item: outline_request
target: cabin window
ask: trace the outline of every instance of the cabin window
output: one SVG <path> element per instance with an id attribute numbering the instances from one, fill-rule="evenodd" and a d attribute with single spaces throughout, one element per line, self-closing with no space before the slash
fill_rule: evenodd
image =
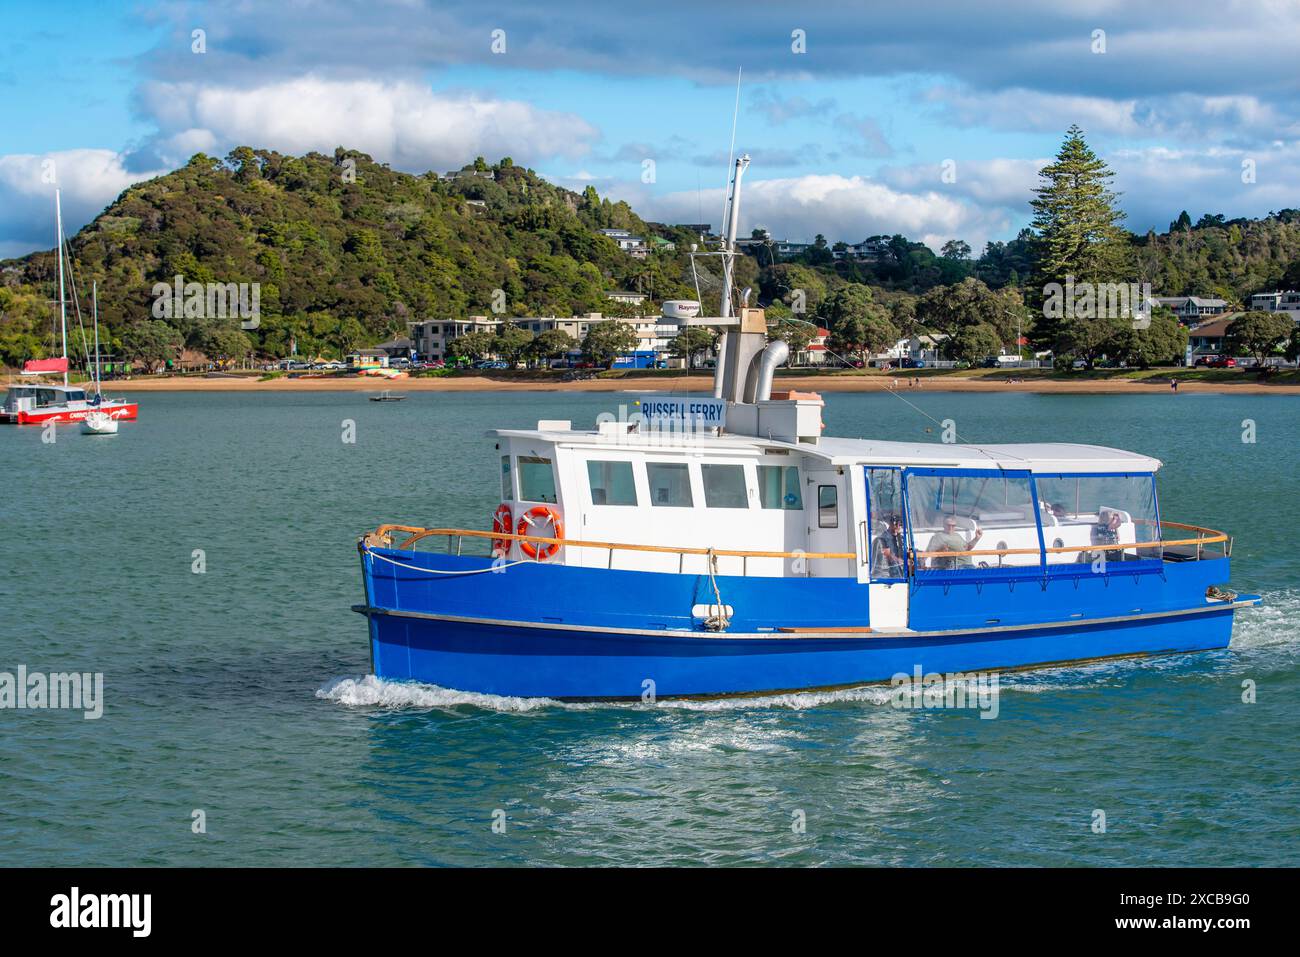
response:
<path id="1" fill-rule="evenodd" d="M 838 504 L 838 487 L 834 485 L 818 485 L 818 523 L 820 528 L 835 528 L 839 527 Z"/>
<path id="2" fill-rule="evenodd" d="M 906 479 L 910 543 L 917 553 L 918 570 L 957 570 L 1014 566 L 1040 566 L 1041 560 L 1039 533 L 1030 475 L 1025 471 L 923 469 L 909 472 Z M 1008 548 L 999 548 L 998 541 L 1008 542 Z"/>
<path id="3" fill-rule="evenodd" d="M 869 535 L 871 578 L 878 581 L 900 580 L 906 577 L 906 562 L 902 500 L 902 481 L 901 470 L 897 468 L 868 468 L 866 472 L 870 524 Z"/>
<path id="4" fill-rule="evenodd" d="M 1154 476 L 1150 473 L 1096 475 L 1036 475 L 1035 479 L 1045 536 L 1063 539 L 1069 546 L 1140 544 L 1159 541 L 1159 517 Z M 1107 548 L 1086 551 L 1053 553 L 1046 556 L 1049 564 L 1092 562 L 1104 553 L 1107 561 L 1162 558 L 1160 548 L 1135 548 L 1129 549 Z"/>
<path id="5" fill-rule="evenodd" d="M 510 462 L 510 455 L 501 456 L 501 493 L 502 501 L 510 501 L 514 499 L 512 478 Z"/>
<path id="6" fill-rule="evenodd" d="M 759 465 L 758 472 L 761 507 L 765 509 L 802 510 L 802 506 L 798 466 L 773 466 Z"/>
<path id="7" fill-rule="evenodd" d="M 743 465 L 705 464 L 701 466 L 706 508 L 748 508 L 748 498 Z"/>
<path id="8" fill-rule="evenodd" d="M 517 462 L 519 477 L 520 500 L 524 501 L 544 503 L 557 503 L 556 488 L 551 460 L 547 458 L 519 456 Z"/>
<path id="9" fill-rule="evenodd" d="M 587 462 L 587 467 L 592 505 L 607 506 L 634 506 L 638 505 L 631 461 L 602 461 L 592 460 Z"/>
<path id="10" fill-rule="evenodd" d="M 683 463 L 650 462 L 646 465 L 652 505 L 672 507 L 692 507 L 693 503 L 688 466 Z"/>

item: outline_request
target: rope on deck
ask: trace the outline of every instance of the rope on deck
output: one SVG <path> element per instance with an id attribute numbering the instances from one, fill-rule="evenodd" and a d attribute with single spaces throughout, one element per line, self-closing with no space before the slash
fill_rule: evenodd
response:
<path id="1" fill-rule="evenodd" d="M 478 569 L 454 570 L 441 570 L 421 567 L 400 562 L 386 556 L 377 554 L 372 550 L 367 548 L 365 553 L 372 557 L 389 563 L 398 567 L 430 574 L 445 575 L 467 575 L 489 573 L 498 573 L 510 567 L 523 564 L 535 564 L 535 560 L 529 559 L 519 560 L 499 565 L 495 564 L 486 568 Z"/>

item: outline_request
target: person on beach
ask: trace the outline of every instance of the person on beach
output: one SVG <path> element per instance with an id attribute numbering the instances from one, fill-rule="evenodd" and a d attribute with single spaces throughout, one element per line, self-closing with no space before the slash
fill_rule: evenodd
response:
<path id="1" fill-rule="evenodd" d="M 1171 390 L 1176 393 L 1178 390 L 1178 381 L 1176 377 L 1171 377 L 1170 382 Z"/>

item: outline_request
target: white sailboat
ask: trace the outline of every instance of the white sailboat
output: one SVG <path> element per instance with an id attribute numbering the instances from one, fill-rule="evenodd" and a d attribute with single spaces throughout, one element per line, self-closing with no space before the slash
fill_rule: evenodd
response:
<path id="1" fill-rule="evenodd" d="M 93 402 L 96 407 L 82 419 L 80 429 L 82 434 L 93 435 L 112 435 L 118 433 L 118 417 L 114 415 L 112 409 L 106 410 L 102 409 L 102 396 L 100 351 L 97 316 L 97 281 L 92 284 L 92 307 L 94 319 L 94 341 L 95 345 L 94 368 L 95 398 Z"/>

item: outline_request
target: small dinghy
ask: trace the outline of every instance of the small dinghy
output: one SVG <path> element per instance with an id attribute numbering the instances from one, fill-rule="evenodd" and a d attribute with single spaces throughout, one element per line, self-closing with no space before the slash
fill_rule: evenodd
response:
<path id="1" fill-rule="evenodd" d="M 394 393 L 387 390 L 378 394 L 370 396 L 370 401 L 379 402 L 393 402 L 400 401 L 406 398 L 405 394 Z"/>
<path id="2" fill-rule="evenodd" d="M 108 413 L 96 410 L 86 414 L 85 418 L 81 420 L 81 433 L 88 435 L 112 435 L 118 433 L 118 420 Z"/>

